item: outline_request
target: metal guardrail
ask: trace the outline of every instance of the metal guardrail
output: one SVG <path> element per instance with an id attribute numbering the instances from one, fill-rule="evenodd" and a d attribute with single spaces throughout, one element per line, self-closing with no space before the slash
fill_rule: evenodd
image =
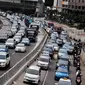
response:
<path id="1" fill-rule="evenodd" d="M 47 34 L 45 33 L 44 37 L 43 38 L 42 41 L 39 43 L 40 44 L 33 49 L 32 51 L 19 61 L 18 63 L 15 64 L 10 70 L 8 70 L 7 72 L 2 75 L 2 76 L 0 76 L 0 85 L 7 85 L 7 84 L 5 84 L 12 76 L 14 76 L 16 73 L 31 57 L 33 57 L 34 54 L 40 49 L 40 47 L 44 41 L 45 38 Z M 9 85 L 9 84 L 8 85 Z"/>

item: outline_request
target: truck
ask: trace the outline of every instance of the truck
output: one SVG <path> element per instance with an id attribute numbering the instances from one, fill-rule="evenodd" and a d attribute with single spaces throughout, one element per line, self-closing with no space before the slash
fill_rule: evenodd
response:
<path id="1" fill-rule="evenodd" d="M 30 42 L 36 42 L 37 38 L 36 31 L 33 29 L 28 28 L 27 30 L 26 28 L 26 37 L 29 38 Z"/>

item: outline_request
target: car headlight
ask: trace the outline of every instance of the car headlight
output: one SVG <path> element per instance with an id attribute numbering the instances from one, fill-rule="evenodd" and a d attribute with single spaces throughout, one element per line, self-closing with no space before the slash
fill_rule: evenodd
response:
<path id="1" fill-rule="evenodd" d="M 24 76 L 24 79 L 27 79 L 28 77 L 29 76 Z"/>
<path id="2" fill-rule="evenodd" d="M 6 63 L 7 62 L 2 62 L 1 65 L 5 65 Z"/>

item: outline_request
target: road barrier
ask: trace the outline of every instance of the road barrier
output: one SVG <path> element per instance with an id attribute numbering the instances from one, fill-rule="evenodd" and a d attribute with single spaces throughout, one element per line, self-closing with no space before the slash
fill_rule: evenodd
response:
<path id="1" fill-rule="evenodd" d="M 25 70 L 23 69 L 26 69 L 27 65 L 29 65 L 36 59 L 39 54 L 47 39 L 48 35 L 45 33 L 43 38 L 39 44 L 28 54 L 17 63 L 5 73 L 1 76 L 0 77 L 0 85 L 10 85 L 16 78 L 17 77 L 21 74 L 19 73 L 21 73 Z M 40 49 L 40 50 L 39 51 L 39 49 Z M 34 55 L 35 55 L 35 56 L 34 57 Z M 23 67 L 23 68 L 22 69 L 22 67 Z"/>

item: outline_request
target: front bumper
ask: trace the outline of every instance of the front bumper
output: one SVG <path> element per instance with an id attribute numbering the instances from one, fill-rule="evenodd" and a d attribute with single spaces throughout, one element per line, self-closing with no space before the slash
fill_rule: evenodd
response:
<path id="1" fill-rule="evenodd" d="M 33 83 L 38 84 L 38 81 L 40 80 L 36 80 L 28 79 L 24 79 L 24 81 L 22 82 L 29 83 Z"/>

